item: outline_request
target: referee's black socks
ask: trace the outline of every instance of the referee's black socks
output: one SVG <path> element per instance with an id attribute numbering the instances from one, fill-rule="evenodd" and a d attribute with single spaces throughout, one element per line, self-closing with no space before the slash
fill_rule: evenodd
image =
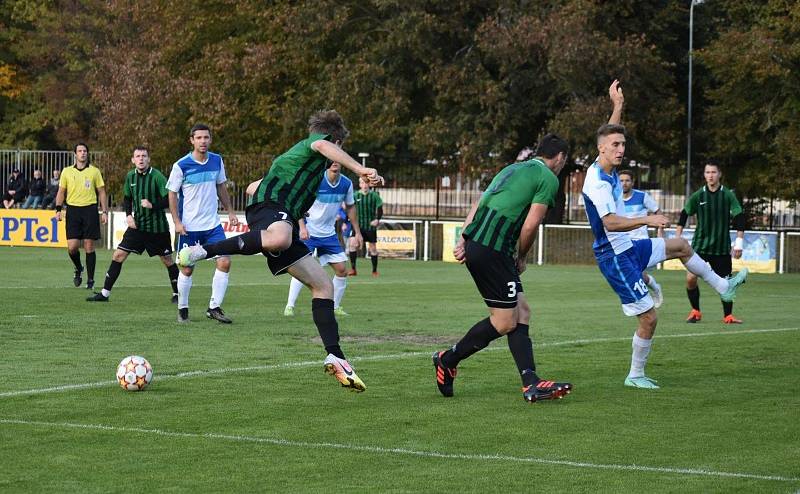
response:
<path id="1" fill-rule="evenodd" d="M 463 360 L 486 347 L 494 340 L 501 336 L 493 326 L 488 318 L 477 323 L 466 333 L 464 337 L 449 350 L 444 353 L 441 358 L 441 362 L 447 367 L 453 369 Z"/>
<path id="2" fill-rule="evenodd" d="M 212 244 L 208 244 L 203 246 L 207 253 L 207 258 L 211 258 L 218 255 L 227 255 L 236 254 L 251 255 L 258 254 L 262 252 L 261 230 L 255 230 Z"/>
<path id="3" fill-rule="evenodd" d="M 376 255 L 370 255 L 371 260 L 372 264 L 372 272 L 375 273 L 377 272 L 378 260 L 378 254 L 374 254 Z"/>
<path id="4" fill-rule="evenodd" d="M 338 324 L 334 315 L 334 303 L 332 299 L 312 298 L 312 314 L 315 325 L 316 325 L 326 351 L 342 359 L 346 359 L 339 345 L 339 337 Z"/>
<path id="5" fill-rule="evenodd" d="M 96 264 L 96 255 L 95 251 L 90 253 L 86 253 L 86 257 L 87 279 L 90 280 L 94 280 L 94 276 Z"/>
<path id="6" fill-rule="evenodd" d="M 68 252 L 70 258 L 74 265 L 76 270 L 79 271 L 83 271 L 83 265 L 81 264 L 80 255 L 80 251 L 76 250 L 73 254 L 73 252 Z"/>

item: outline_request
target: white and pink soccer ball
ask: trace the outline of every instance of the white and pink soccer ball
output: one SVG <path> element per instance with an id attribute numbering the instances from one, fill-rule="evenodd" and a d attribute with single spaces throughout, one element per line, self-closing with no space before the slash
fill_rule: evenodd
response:
<path id="1" fill-rule="evenodd" d="M 153 375 L 153 370 L 151 364 L 144 358 L 140 356 L 128 356 L 121 361 L 117 369 L 116 376 L 118 382 L 122 388 L 128 391 L 141 391 L 152 381 Z"/>

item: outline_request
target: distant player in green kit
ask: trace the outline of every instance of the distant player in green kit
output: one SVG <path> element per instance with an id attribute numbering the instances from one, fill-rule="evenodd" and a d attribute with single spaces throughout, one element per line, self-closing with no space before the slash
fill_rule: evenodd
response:
<path id="1" fill-rule="evenodd" d="M 178 303 L 177 284 L 179 270 L 172 258 L 172 244 L 169 224 L 166 217 L 168 209 L 168 199 L 166 185 L 168 179 L 159 171 L 151 167 L 148 149 L 141 146 L 136 146 L 131 160 L 135 167 L 125 177 L 123 192 L 123 201 L 126 213 L 127 228 L 120 243 L 113 253 L 112 260 L 104 279 L 103 289 L 85 300 L 92 302 L 108 302 L 113 287 L 121 272 L 122 265 L 131 253 L 141 255 L 145 250 L 150 257 L 159 256 L 167 270 L 172 290 L 172 303 Z"/>
<path id="2" fill-rule="evenodd" d="M 439 391 L 446 397 L 453 396 L 453 385 L 458 364 L 502 336 L 507 334 L 509 347 L 521 377 L 523 398 L 528 402 L 561 398 L 572 390 L 571 384 L 542 380 L 536 374 L 532 343 L 529 334 L 530 308 L 523 293 L 520 275 L 526 268 L 526 258 L 548 209 L 554 205 L 559 186 L 557 175 L 564 166 L 568 150 L 567 143 L 556 135 L 547 134 L 539 144 L 534 159 L 508 165 L 496 175 L 477 203 L 473 205 L 464 223 L 462 237 L 454 249 L 455 258 L 466 265 L 480 293 L 489 309 L 490 316 L 478 322 L 450 349 L 434 353 L 433 359 Z"/>
<path id="3" fill-rule="evenodd" d="M 360 178 L 359 183 L 359 190 L 354 194 L 354 198 L 359 222 L 359 226 L 372 263 L 372 276 L 377 278 L 378 274 L 377 228 L 383 215 L 383 202 L 378 192 L 371 189 L 368 182 Z M 351 270 L 347 273 L 351 276 L 357 276 L 356 262 L 359 252 L 359 248 L 350 251 Z M 351 234 L 355 234 L 355 230 L 351 230 Z"/>
<path id="4" fill-rule="evenodd" d="M 705 165 L 703 174 L 707 184 L 690 196 L 682 211 L 676 230 L 676 236 L 680 237 L 689 216 L 697 215 L 697 224 L 692 241 L 692 246 L 697 254 L 708 263 L 716 274 L 724 278 L 732 274 L 731 245 L 729 231 L 731 224 L 738 233 L 733 246 L 732 256 L 737 259 L 742 257 L 745 219 L 741 205 L 732 191 L 719 182 L 722 175 L 719 165 L 713 162 Z M 697 323 L 703 318 L 700 310 L 700 293 L 697 284 L 697 276 L 687 271 L 687 293 L 692 309 L 687 318 L 686 323 Z M 743 322 L 732 315 L 733 301 L 722 301 L 723 311 L 723 324 L 738 324 Z"/>
<path id="5" fill-rule="evenodd" d="M 309 136 L 275 159 L 264 178 L 249 185 L 246 192 L 253 198 L 245 211 L 250 232 L 214 244 L 194 245 L 181 249 L 178 256 L 178 264 L 192 266 L 196 261 L 219 255 L 242 254 L 246 255 L 263 254 L 274 276 L 287 272 L 311 289 L 313 319 L 328 354 L 324 362 L 325 371 L 336 378 L 342 386 L 358 392 L 366 390 L 366 386 L 346 359 L 339 345 L 339 332 L 334 313 L 334 291 L 332 281 L 299 237 L 299 221 L 314 203 L 327 168 L 335 161 L 373 185 L 382 184 L 383 180 L 374 169 L 364 167 L 340 148 L 349 133 L 340 115 L 334 110 L 316 112 L 309 118 Z"/>

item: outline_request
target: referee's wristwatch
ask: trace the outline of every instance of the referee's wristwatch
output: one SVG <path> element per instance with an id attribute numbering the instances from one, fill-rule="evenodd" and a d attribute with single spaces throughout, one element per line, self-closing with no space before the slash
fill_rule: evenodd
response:
<path id="1" fill-rule="evenodd" d="M 100 214 L 103 215 L 103 214 L 108 215 L 108 211 L 101 211 Z"/>

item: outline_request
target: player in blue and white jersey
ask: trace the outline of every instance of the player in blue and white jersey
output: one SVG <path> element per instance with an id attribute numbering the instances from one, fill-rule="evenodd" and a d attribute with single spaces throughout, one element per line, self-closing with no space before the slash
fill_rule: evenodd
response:
<path id="1" fill-rule="evenodd" d="M 191 245 L 218 242 L 226 238 L 217 213 L 219 200 L 228 213 L 230 224 L 234 226 L 238 225 L 238 220 L 232 209 L 230 198 L 225 185 L 227 180 L 223 161 L 221 155 L 207 151 L 212 140 L 210 130 L 205 124 L 195 124 L 190 131 L 189 140 L 193 147 L 192 151 L 174 163 L 167 184 L 170 210 L 178 237 L 178 250 Z M 221 306 L 227 290 L 230 266 L 230 257 L 216 257 L 216 268 L 212 282 L 212 294 L 206 314 L 208 318 L 227 324 L 233 322 L 223 312 Z M 193 267 L 183 266 L 178 277 L 178 322 L 189 322 L 188 311 L 189 294 L 192 284 Z"/>
<path id="2" fill-rule="evenodd" d="M 314 252 L 322 266 L 330 264 L 334 271 L 333 283 L 334 291 L 334 314 L 341 316 L 349 315 L 340 307 L 347 283 L 346 255 L 337 235 L 335 228 L 343 202 L 359 247 L 364 243 L 358 224 L 352 181 L 341 173 L 341 164 L 333 162 L 325 172 L 325 178 L 321 181 L 316 198 L 305 218 L 299 220 L 300 238 L 310 251 Z M 283 316 L 293 316 L 295 303 L 304 284 L 292 276 L 287 304 Z"/>
<path id="3" fill-rule="evenodd" d="M 657 320 L 653 299 L 641 275 L 644 270 L 668 259 L 679 258 L 687 270 L 702 278 L 721 294 L 723 301 L 735 298 L 737 287 L 746 281 L 747 271 L 743 270 L 732 278 L 724 279 L 715 274 L 709 265 L 693 251 L 684 238 L 632 240 L 628 232 L 642 226 L 661 228 L 669 226 L 669 219 L 662 215 L 652 215 L 636 218 L 626 218 L 622 187 L 615 168 L 623 161 L 626 144 L 625 129 L 620 123 L 624 98 L 619 83 L 616 79 L 609 88 L 609 94 L 615 108 L 608 123 L 597 130 L 598 159 L 588 168 L 582 192 L 588 219 L 595 238 L 593 248 L 600 271 L 621 300 L 625 315 L 638 317 L 638 326 L 632 341 L 632 354 L 630 370 L 624 385 L 637 388 L 658 389 L 656 381 L 645 376 L 644 369 L 649 354 Z"/>
<path id="4" fill-rule="evenodd" d="M 620 170 L 618 174 L 622 190 L 622 195 L 624 202 L 624 216 L 628 218 L 638 218 L 646 216 L 651 213 L 654 214 L 661 214 L 660 208 L 657 202 L 646 192 L 633 188 L 634 181 L 633 174 L 630 170 Z M 641 274 L 643 279 L 650 289 L 655 308 L 659 308 L 663 302 L 663 294 L 660 286 L 655 279 L 655 277 L 645 271 Z M 641 240 L 649 238 L 648 230 L 646 226 L 642 226 L 628 232 L 632 240 Z M 663 230 L 658 228 L 657 233 L 657 237 L 663 237 Z"/>

